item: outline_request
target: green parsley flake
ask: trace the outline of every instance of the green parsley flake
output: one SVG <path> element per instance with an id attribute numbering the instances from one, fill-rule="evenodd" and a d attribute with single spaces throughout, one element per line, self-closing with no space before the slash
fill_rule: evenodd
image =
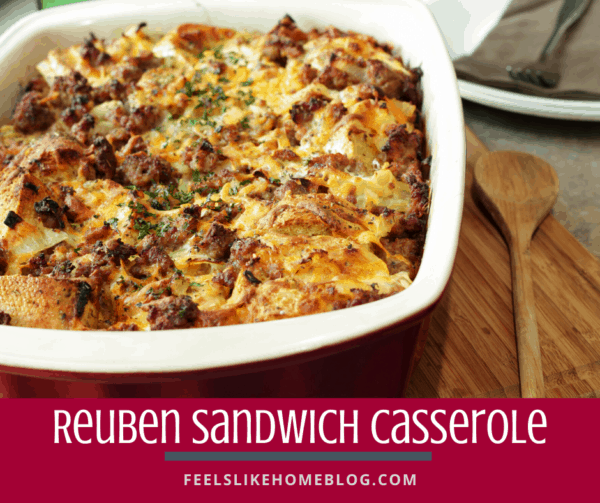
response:
<path id="1" fill-rule="evenodd" d="M 223 59 L 223 53 L 222 55 L 223 46 L 221 45 L 216 47 L 215 47 L 213 51 L 213 55 L 215 59 Z"/>
<path id="2" fill-rule="evenodd" d="M 104 225 L 107 226 L 109 226 L 116 230 L 117 229 L 118 219 L 119 218 L 115 217 L 108 220 L 104 221 Z"/>
<path id="3" fill-rule="evenodd" d="M 155 229 L 156 229 L 156 225 L 146 221 L 141 218 L 137 218 L 134 223 L 134 229 L 139 231 L 138 239 L 141 240 L 148 235 Z"/>

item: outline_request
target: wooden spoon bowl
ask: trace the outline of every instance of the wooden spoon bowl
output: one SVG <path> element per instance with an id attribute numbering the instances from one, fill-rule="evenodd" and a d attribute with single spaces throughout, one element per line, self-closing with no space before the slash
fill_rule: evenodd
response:
<path id="1" fill-rule="evenodd" d="M 551 210 L 557 199 L 559 187 L 558 178 L 552 166 L 536 156 L 518 152 L 501 151 L 488 153 L 480 158 L 475 166 L 473 187 L 474 193 L 485 207 L 501 230 L 510 250 L 513 291 L 513 307 L 517 340 L 521 393 L 521 397 L 543 397 L 545 393 L 534 300 L 529 247 L 533 233 Z"/>

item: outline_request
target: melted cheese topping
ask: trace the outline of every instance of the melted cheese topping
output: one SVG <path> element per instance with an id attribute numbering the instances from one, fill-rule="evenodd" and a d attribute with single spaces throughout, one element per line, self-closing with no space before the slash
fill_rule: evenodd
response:
<path id="1" fill-rule="evenodd" d="M 54 112 L 56 120 L 48 130 L 25 132 L 18 121 L 0 130 L 1 153 L 7 156 L 0 177 L 0 268 L 6 262 L 0 284 L 7 278 L 28 277 L 22 288 L 37 289 L 39 281 L 66 283 L 73 292 L 71 306 L 48 310 L 62 328 L 133 329 L 181 328 L 261 321 L 350 307 L 407 289 L 418 267 L 418 232 L 406 230 L 414 211 L 414 184 L 402 175 L 411 161 L 419 165 L 419 152 L 403 164 L 388 154 L 393 130 L 413 138 L 420 125 L 416 104 L 404 99 L 405 84 L 416 81 L 414 72 L 372 38 L 334 30 L 304 34 L 285 20 L 267 35 L 199 25 L 184 25 L 158 39 L 147 35 L 142 26 L 129 28 L 122 37 L 107 44 L 93 37 L 80 46 L 52 50 L 37 68 L 50 89 L 40 103 Z M 113 173 L 105 171 L 96 138 L 107 138 L 114 153 Z M 15 316 L 5 296 L 0 306 L 18 324 L 45 326 L 27 317 Z M 71 105 L 59 92 L 76 71 L 88 87 L 67 86 Z M 101 99 L 99 90 L 116 83 L 126 90 Z M 94 316 L 82 317 L 86 305 L 93 304 Z M 149 113 L 136 123 L 130 122 L 142 110 Z M 69 112 L 76 116 L 76 126 L 67 121 Z"/>

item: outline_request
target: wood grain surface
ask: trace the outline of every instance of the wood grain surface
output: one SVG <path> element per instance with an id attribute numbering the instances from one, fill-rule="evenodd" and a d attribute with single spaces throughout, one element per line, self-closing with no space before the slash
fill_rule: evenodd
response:
<path id="1" fill-rule="evenodd" d="M 434 313 L 424 354 L 413 376 L 407 393 L 408 397 L 520 397 L 512 302 L 510 266 L 508 248 L 499 231 L 472 197 L 471 192 L 474 165 L 481 155 L 487 153 L 487 149 L 473 133 L 467 129 L 467 178 L 463 220 L 454 272 L 444 298 Z M 546 397 L 600 397 L 600 263 L 550 214 L 534 234 L 531 246 L 534 291 L 544 375 Z"/>
<path id="2" fill-rule="evenodd" d="M 545 396 L 544 381 L 536 315 L 532 273 L 530 246 L 533 234 L 540 224 L 550 213 L 556 202 L 559 191 L 559 179 L 552 166 L 540 158 L 527 153 L 506 151 L 497 151 L 482 155 L 478 160 L 474 168 L 472 192 L 476 200 L 481 202 L 501 231 L 508 245 L 511 262 L 513 307 L 517 345 L 521 397 L 538 398 Z"/>

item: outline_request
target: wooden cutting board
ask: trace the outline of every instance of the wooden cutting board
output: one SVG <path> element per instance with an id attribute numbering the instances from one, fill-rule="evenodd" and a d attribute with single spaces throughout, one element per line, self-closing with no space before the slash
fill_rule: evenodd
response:
<path id="1" fill-rule="evenodd" d="M 520 397 L 512 303 L 510 265 L 507 247 L 498 230 L 485 215 L 481 206 L 473 200 L 471 190 L 473 167 L 479 157 L 488 151 L 481 141 L 467 128 L 467 166 L 464 214 L 453 276 L 443 299 L 433 315 L 424 354 L 413 376 L 407 393 L 408 397 Z M 547 397 L 600 397 L 600 262 L 581 245 L 553 216 L 548 216 L 534 235 L 531 247 L 534 289 Z"/>

